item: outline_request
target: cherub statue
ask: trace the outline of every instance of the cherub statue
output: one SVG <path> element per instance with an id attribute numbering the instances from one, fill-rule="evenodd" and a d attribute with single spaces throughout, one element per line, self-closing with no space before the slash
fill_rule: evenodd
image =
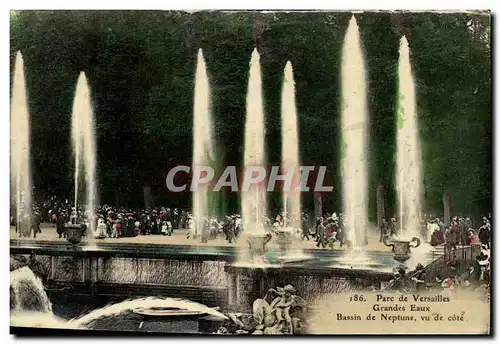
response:
<path id="1" fill-rule="evenodd" d="M 255 300 L 253 304 L 253 318 L 256 324 L 256 331 L 261 331 L 265 334 L 278 333 L 283 333 L 283 326 L 287 333 L 292 334 L 297 332 L 300 319 L 297 315 L 299 311 L 307 309 L 307 304 L 304 299 L 296 295 L 296 290 L 292 285 L 288 285 L 283 288 L 270 289 L 266 295 L 271 293 L 277 295 L 270 304 L 264 298 Z"/>

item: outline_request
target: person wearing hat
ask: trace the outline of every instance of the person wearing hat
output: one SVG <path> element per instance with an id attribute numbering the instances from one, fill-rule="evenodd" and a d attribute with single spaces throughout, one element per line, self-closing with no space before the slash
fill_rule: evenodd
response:
<path id="1" fill-rule="evenodd" d="M 490 251 L 487 247 L 487 245 L 481 245 L 481 249 L 480 254 L 481 260 L 485 261 L 489 261 L 488 260 L 490 256 Z"/>
<path id="2" fill-rule="evenodd" d="M 172 229 L 174 230 L 179 229 L 180 215 L 179 210 L 176 208 L 174 208 L 172 212 Z"/>
<path id="3" fill-rule="evenodd" d="M 468 234 L 468 238 L 469 242 L 471 245 L 475 245 L 479 243 L 479 239 L 475 232 L 472 228 L 469 228 Z"/>
<path id="4" fill-rule="evenodd" d="M 490 246 L 490 233 L 491 229 L 490 228 L 490 224 L 486 217 L 483 217 L 483 225 L 480 227 L 478 236 L 481 242 L 481 244 L 483 244 L 487 245 L 488 249 Z"/>
<path id="5" fill-rule="evenodd" d="M 390 280 L 385 288 L 385 289 L 390 290 L 402 292 L 409 292 L 411 289 L 411 283 L 406 275 L 405 268 L 403 266 L 397 267 L 393 273 L 393 279 Z"/>
<path id="6" fill-rule="evenodd" d="M 161 232 L 164 236 L 169 235 L 170 237 L 168 225 L 166 220 L 163 220 L 161 228 Z"/>
<path id="7" fill-rule="evenodd" d="M 222 224 L 222 233 L 224 234 L 225 238 L 225 240 L 229 240 L 229 232 L 230 228 L 232 225 L 233 221 L 234 221 L 232 217 L 228 215 L 225 215 L 225 220 Z"/>
<path id="8" fill-rule="evenodd" d="M 107 227 L 104 219 L 101 215 L 98 220 L 98 222 L 96 230 L 94 234 L 94 237 L 97 239 L 103 239 L 106 237 L 107 233 Z"/>
<path id="9" fill-rule="evenodd" d="M 310 239 L 309 234 L 310 236 L 310 229 L 307 222 L 307 219 L 303 216 L 301 220 L 301 240 L 303 240 L 307 239 L 308 242 Z"/>
<path id="10" fill-rule="evenodd" d="M 339 220 L 338 219 L 338 215 L 334 212 L 331 216 L 331 219 L 335 221 Z"/>
<path id="11" fill-rule="evenodd" d="M 456 276 L 452 273 L 450 273 L 448 277 L 441 282 L 441 286 L 443 289 L 447 289 L 451 290 L 455 289 L 457 282 Z"/>
<path id="12" fill-rule="evenodd" d="M 455 250 L 460 241 L 460 229 L 457 221 L 455 217 L 451 222 L 448 234 L 448 241 L 449 247 L 453 250 Z"/>
<path id="13" fill-rule="evenodd" d="M 466 228 L 471 228 L 473 227 L 472 222 L 470 218 L 471 217 L 466 217 L 464 221 L 465 222 Z"/>
<path id="14" fill-rule="evenodd" d="M 394 290 L 398 290 L 402 287 L 401 282 L 401 273 L 398 271 L 400 270 L 397 270 L 393 272 L 392 277 L 387 286 L 387 289 Z M 403 272 L 404 274 L 404 269 Z"/>
<path id="15" fill-rule="evenodd" d="M 416 290 L 417 292 L 422 291 L 425 289 L 425 285 L 426 275 L 424 268 L 424 266 L 420 263 L 418 263 L 414 274 L 412 278 L 412 279 L 416 284 Z"/>
<path id="16" fill-rule="evenodd" d="M 388 225 L 388 230 L 386 230 L 386 234 L 387 232 L 390 236 L 394 236 L 397 235 L 396 222 L 396 218 L 392 217 L 389 222 Z"/>
<path id="17" fill-rule="evenodd" d="M 317 241 L 317 232 L 319 224 L 322 222 L 322 218 L 320 215 L 316 220 L 312 228 L 311 232 L 311 236 L 316 239 L 314 240 Z"/>
<path id="18" fill-rule="evenodd" d="M 236 226 L 238 225 L 237 223 L 237 219 L 234 215 L 228 223 L 225 229 L 226 240 L 230 243 L 231 243 L 236 240 L 236 230 L 237 232 Z"/>
<path id="19" fill-rule="evenodd" d="M 234 233 L 234 237 L 233 239 L 239 236 L 239 234 L 243 229 L 242 219 L 240 215 L 238 214 L 237 213 L 233 229 Z"/>
<path id="20" fill-rule="evenodd" d="M 387 224 L 387 220 L 383 217 L 380 222 L 378 227 L 380 232 L 379 242 L 383 242 L 383 237 L 386 236 Z"/>
<path id="21" fill-rule="evenodd" d="M 202 243 L 206 243 L 208 242 L 210 223 L 210 219 L 209 217 L 205 217 L 202 221 L 201 226 L 201 232 L 200 234 Z"/>
<path id="22" fill-rule="evenodd" d="M 194 239 L 196 239 L 197 236 L 196 219 L 190 214 L 187 221 L 188 232 L 187 232 L 186 236 L 188 239 L 192 237 Z"/>
<path id="23" fill-rule="evenodd" d="M 118 238 L 122 236 L 122 232 L 123 228 L 121 222 L 122 222 L 121 218 L 118 218 L 114 224 L 113 223 L 112 229 L 113 227 L 112 237 L 114 238 Z"/>
<path id="24" fill-rule="evenodd" d="M 478 261 L 478 262 L 480 274 L 479 272 L 479 279 L 480 283 L 483 283 L 489 281 L 489 267 L 490 269 L 489 263 L 489 259 L 488 258 Z"/>
<path id="25" fill-rule="evenodd" d="M 157 214 L 157 212 L 153 212 L 151 218 L 151 231 L 150 229 L 151 234 L 160 234 L 161 227 L 160 229 L 160 227 L 161 221 Z"/>
<path id="26" fill-rule="evenodd" d="M 460 243 L 465 246 L 470 244 L 469 239 L 469 233 L 468 228 L 466 225 L 465 219 L 464 218 L 460 216 L 458 219 L 458 223 L 460 234 Z"/>
<path id="27" fill-rule="evenodd" d="M 323 220 L 317 227 L 316 238 L 316 243 L 317 241 L 316 247 L 319 247 L 326 248 L 325 233 L 325 227 L 327 224 L 327 220 Z"/>

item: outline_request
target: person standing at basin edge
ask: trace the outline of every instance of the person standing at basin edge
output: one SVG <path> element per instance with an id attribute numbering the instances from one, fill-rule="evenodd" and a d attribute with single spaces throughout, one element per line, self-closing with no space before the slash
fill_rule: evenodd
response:
<path id="1" fill-rule="evenodd" d="M 461 216 L 458 217 L 458 222 L 460 234 L 460 241 L 463 246 L 469 245 L 468 234 L 468 228 L 466 225 L 465 219 Z"/>
<path id="2" fill-rule="evenodd" d="M 321 246 L 324 248 L 326 248 L 325 235 L 325 226 L 324 221 L 321 221 L 319 225 L 317 227 L 316 239 L 317 241 L 316 247 L 320 247 Z"/>
<path id="3" fill-rule="evenodd" d="M 487 245 L 488 249 L 490 248 L 490 242 L 489 244 L 490 238 L 490 224 L 487 218 L 485 217 L 483 217 L 483 225 L 480 227 L 478 235 L 481 242 L 481 244 Z"/>
<path id="4" fill-rule="evenodd" d="M 385 231 L 391 236 L 395 236 L 397 235 L 396 222 L 396 218 L 394 217 L 392 218 L 391 218 L 388 224 L 388 229 Z"/>
<path id="5" fill-rule="evenodd" d="M 320 215 L 316 220 L 316 221 L 313 227 L 313 233 L 311 234 L 313 238 L 317 241 L 317 237 L 318 227 L 320 223 L 321 223 L 323 218 Z"/>
<path id="6" fill-rule="evenodd" d="M 303 212 L 301 217 L 302 231 L 301 238 L 302 240 L 307 239 L 308 242 L 309 240 L 310 229 L 309 226 L 308 216 L 307 214 Z"/>
<path id="7" fill-rule="evenodd" d="M 96 230 L 94 234 L 94 237 L 97 239 L 102 239 L 106 238 L 107 232 L 107 226 L 103 217 L 101 215 L 98 220 L 98 224 Z"/>
<path id="8" fill-rule="evenodd" d="M 460 240 L 459 235 L 460 237 L 460 229 L 458 224 L 458 220 L 456 217 L 452 220 L 449 231 L 449 235 L 450 241 L 449 239 L 451 249 L 455 250 L 456 249 L 456 245 L 458 244 Z"/>
<path id="9" fill-rule="evenodd" d="M 414 274 L 412 278 L 412 280 L 416 283 L 415 288 L 417 292 L 423 291 L 425 288 L 426 273 L 424 267 L 421 263 L 418 263 Z"/>
<path id="10" fill-rule="evenodd" d="M 381 222 L 379 224 L 380 235 L 379 242 L 381 242 L 383 241 L 383 237 L 386 236 L 386 230 L 388 225 L 386 219 L 384 218 L 382 218 Z"/>

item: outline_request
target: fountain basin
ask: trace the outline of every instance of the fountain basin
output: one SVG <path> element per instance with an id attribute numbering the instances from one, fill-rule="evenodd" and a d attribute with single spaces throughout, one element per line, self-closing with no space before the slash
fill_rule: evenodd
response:
<path id="1" fill-rule="evenodd" d="M 126 299 L 156 295 L 160 297 L 179 297 L 201 303 L 210 307 L 218 306 L 226 311 L 243 312 L 250 312 L 253 300 L 261 298 L 269 289 L 277 285 L 290 284 L 294 285 L 299 293 L 307 299 L 321 293 L 335 292 L 338 281 L 356 285 L 377 286 L 392 279 L 393 254 L 388 252 L 365 252 L 366 256 L 375 263 L 369 266 L 353 266 L 345 264 L 345 256 L 326 250 L 305 250 L 305 253 L 315 259 L 287 261 L 284 265 L 275 252 L 269 252 L 264 255 L 268 263 L 234 263 L 238 256 L 238 250 L 233 247 L 204 246 L 196 248 L 184 246 L 104 243 L 90 246 L 58 243 L 27 243 L 14 240 L 11 243 L 11 254 L 27 255 L 34 252 L 48 280 L 47 291 L 57 311 L 69 312 L 67 302 L 83 302 L 82 298 L 86 295 L 92 300 L 98 297 L 103 300 L 101 307 L 108 303 L 107 298 Z M 66 302 L 67 291 L 70 286 L 77 297 Z M 143 315 L 133 314 L 138 318 Z M 132 327 L 137 328 L 140 322 Z M 256 241 L 262 243 L 262 239 Z"/>

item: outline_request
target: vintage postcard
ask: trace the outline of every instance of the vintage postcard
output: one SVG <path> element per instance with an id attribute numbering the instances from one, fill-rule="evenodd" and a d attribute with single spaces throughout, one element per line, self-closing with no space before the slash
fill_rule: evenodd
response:
<path id="1" fill-rule="evenodd" d="M 97 333 L 136 334 L 263 335 L 458 334 L 491 335 L 490 264 L 492 217 L 492 145 L 491 14 L 487 11 L 419 11 L 265 11 L 11 10 L 10 23 L 11 98 L 10 315 L 11 334 Z"/>

